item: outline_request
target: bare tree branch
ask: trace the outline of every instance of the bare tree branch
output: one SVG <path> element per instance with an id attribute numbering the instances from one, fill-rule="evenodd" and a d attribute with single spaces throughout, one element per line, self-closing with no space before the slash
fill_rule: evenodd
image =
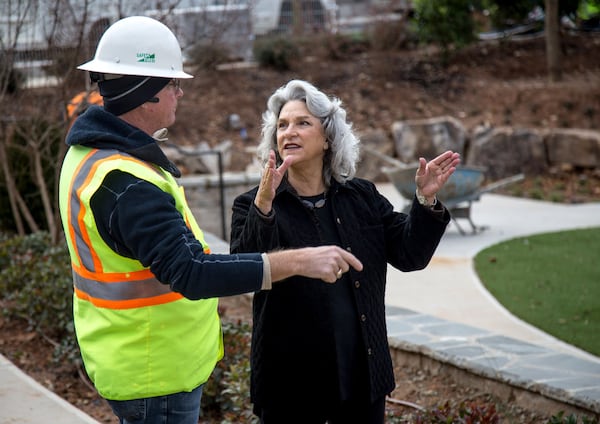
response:
<path id="1" fill-rule="evenodd" d="M 54 218 L 55 211 L 52 206 L 48 189 L 45 179 L 44 168 L 42 162 L 42 154 L 45 150 L 49 150 L 43 148 L 44 145 L 48 146 L 51 141 L 51 130 L 54 128 L 48 127 L 36 142 L 34 137 L 28 139 L 29 140 L 31 147 L 30 153 L 32 158 L 34 174 L 34 181 L 38 187 L 48 227 L 48 230 L 53 237 L 57 232 L 55 226 L 56 222 Z"/>
<path id="2" fill-rule="evenodd" d="M 12 139 L 12 130 L 10 130 L 5 132 L 4 139 L 0 140 L 0 162 L 3 170 L 10 204 L 18 235 L 26 235 L 21 217 L 18 211 L 17 202 L 17 196 L 18 192 L 13 178 L 10 169 L 6 152 L 6 140 Z"/>
<path id="3" fill-rule="evenodd" d="M 31 214 L 30 211 L 20 193 L 20 192 L 16 191 L 16 202 L 19 208 L 19 210 L 25 219 L 29 226 L 31 232 L 36 232 L 41 231 L 35 220 Z"/>

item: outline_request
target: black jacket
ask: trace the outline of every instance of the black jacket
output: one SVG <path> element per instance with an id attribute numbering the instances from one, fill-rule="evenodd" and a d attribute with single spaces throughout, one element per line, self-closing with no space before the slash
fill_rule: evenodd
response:
<path id="1" fill-rule="evenodd" d="M 368 371 L 369 393 L 372 400 L 390 393 L 395 387 L 393 370 L 387 338 L 385 315 L 385 288 L 388 263 L 402 271 L 421 270 L 429 263 L 450 219 L 449 212 L 440 205 L 440 212 L 431 212 L 414 201 L 409 214 L 395 212 L 390 202 L 378 192 L 373 183 L 356 178 L 343 184 L 334 182 L 329 190 L 327 200 L 331 205 L 342 246 L 353 253 L 364 265 L 363 271 L 350 270 L 346 279 L 352 290 Z M 325 296 L 326 282 L 300 277 L 293 277 L 273 285 L 272 291 L 261 291 L 255 294 L 253 306 L 252 376 L 251 387 L 252 400 L 255 404 L 274 405 L 287 399 L 325 396 L 330 398 L 331 385 L 319 379 L 331 365 L 333 360 L 329 306 Z M 284 179 L 273 202 L 274 216 L 270 219 L 261 216 L 253 204 L 257 188 L 241 195 L 234 200 L 231 236 L 231 252 L 270 251 L 276 249 L 324 245 L 318 225 Z"/>
<path id="2" fill-rule="evenodd" d="M 217 297 L 256 291 L 262 286 L 263 261 L 260 254 L 228 255 L 208 255 L 204 253 L 202 245 L 194 236 L 176 207 L 173 197 L 152 184 L 122 170 L 115 169 L 108 174 L 100 187 L 91 199 L 91 206 L 96 224 L 103 239 L 113 250 L 123 256 L 139 260 L 144 266 L 148 266 L 159 281 L 170 285 L 171 289 L 190 299 Z M 147 162 L 161 167 L 176 177 L 180 176 L 179 170 L 165 155 L 154 138 L 97 106 L 92 106 L 76 119 L 65 141 L 69 146 L 82 145 L 92 148 L 117 150 Z"/>

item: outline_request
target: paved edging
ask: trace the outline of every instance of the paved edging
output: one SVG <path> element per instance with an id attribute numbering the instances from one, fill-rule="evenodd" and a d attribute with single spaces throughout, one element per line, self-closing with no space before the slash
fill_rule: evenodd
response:
<path id="1" fill-rule="evenodd" d="M 511 388 L 516 388 L 555 401 L 556 405 L 570 406 L 574 409 L 589 414 L 600 414 L 600 360 L 586 359 L 490 332 L 486 330 L 445 320 L 399 307 L 387 307 L 388 335 L 392 349 L 424 356 L 442 364 L 448 364 L 473 375 L 501 383 Z"/>

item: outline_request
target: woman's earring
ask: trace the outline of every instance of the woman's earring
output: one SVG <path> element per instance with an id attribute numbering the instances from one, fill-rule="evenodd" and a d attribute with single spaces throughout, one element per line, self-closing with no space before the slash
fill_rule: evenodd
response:
<path id="1" fill-rule="evenodd" d="M 323 147 L 323 150 L 327 150 L 329 147 L 328 143 L 326 140 Z"/>

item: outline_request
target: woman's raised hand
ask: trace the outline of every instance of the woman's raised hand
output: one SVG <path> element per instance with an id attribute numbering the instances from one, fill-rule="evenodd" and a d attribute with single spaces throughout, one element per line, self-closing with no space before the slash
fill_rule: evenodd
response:
<path id="1" fill-rule="evenodd" d="M 280 166 L 276 169 L 276 160 L 275 153 L 272 149 L 269 154 L 269 158 L 265 166 L 254 202 L 255 206 L 265 215 L 269 214 L 272 208 L 272 203 L 278 188 L 286 172 L 292 161 L 292 157 L 287 157 Z"/>
<path id="2" fill-rule="evenodd" d="M 445 184 L 453 173 L 460 162 L 460 154 L 454 152 L 449 150 L 445 152 L 428 162 L 422 156 L 419 160 L 419 166 L 415 176 L 415 180 L 417 191 L 428 199 L 428 201 L 433 201 L 436 194 Z"/>

